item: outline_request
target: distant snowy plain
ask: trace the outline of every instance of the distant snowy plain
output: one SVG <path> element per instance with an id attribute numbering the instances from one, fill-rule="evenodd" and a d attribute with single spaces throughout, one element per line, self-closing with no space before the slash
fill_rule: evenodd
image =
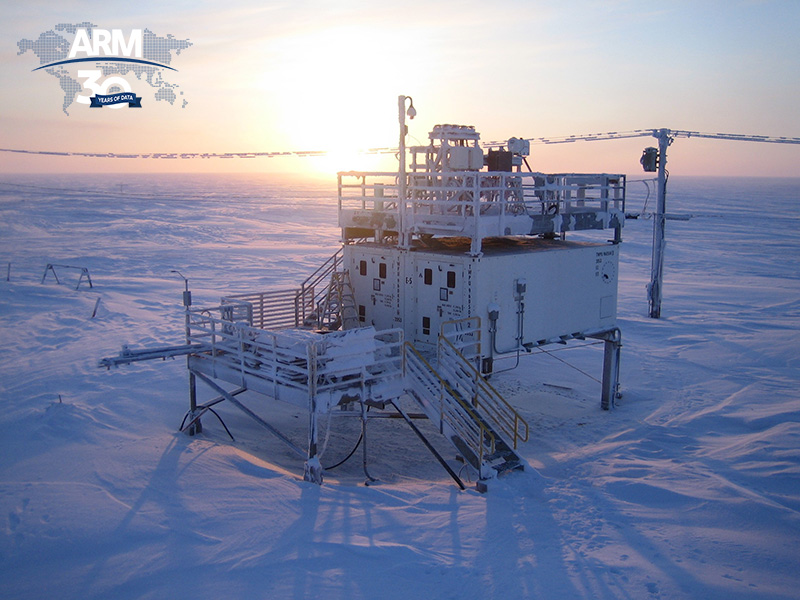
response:
<path id="1" fill-rule="evenodd" d="M 599 408 L 600 347 L 577 343 L 524 357 L 519 368 L 491 380 L 527 417 L 533 434 L 521 450 L 531 468 L 491 483 L 488 494 L 458 490 L 403 422 L 380 421 L 371 426 L 370 470 L 381 482 L 366 488 L 358 456 L 328 474 L 322 487 L 302 482 L 302 460 L 230 406 L 218 410 L 237 440 L 233 443 L 215 419 L 206 417 L 204 434 L 191 438 L 176 431 L 189 403 L 184 359 L 142 363 L 106 372 L 96 361 L 130 347 L 182 343 L 181 280 L 171 269 L 188 277 L 196 305 L 215 303 L 221 294 L 290 286 L 299 282 L 337 248 L 335 186 L 265 176 L 177 175 L 23 176 L 0 176 L 0 598 L 338 598 L 790 599 L 800 594 L 800 222 L 800 179 L 721 179 L 672 177 L 667 209 L 684 220 L 668 220 L 663 319 L 646 317 L 652 221 L 644 218 L 626 221 L 620 271 L 619 324 L 623 330 L 622 399 L 611 413 Z M 247 403 L 303 446 L 306 434 L 305 413 L 252 396 Z M 322 464 L 331 465 L 348 454 L 359 434 L 354 423 L 334 423 Z M 74 290 L 79 272 L 58 271 L 62 284 L 42 275 L 48 262 L 86 267 L 95 285 Z M 643 209 L 644 183 L 629 183 L 629 212 Z"/>

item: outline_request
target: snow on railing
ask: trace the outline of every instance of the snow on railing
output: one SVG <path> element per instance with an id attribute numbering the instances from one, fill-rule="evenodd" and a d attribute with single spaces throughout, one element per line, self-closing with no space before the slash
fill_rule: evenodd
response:
<path id="1" fill-rule="evenodd" d="M 328 291 L 332 273 L 341 267 L 343 252 L 339 249 L 308 277 L 299 287 L 229 295 L 220 299 L 223 306 L 242 304 L 249 305 L 249 313 L 238 318 L 256 328 L 274 330 L 308 326 L 320 327 L 320 307 Z"/>
<path id="2" fill-rule="evenodd" d="M 188 343 L 199 345 L 198 359 L 213 363 L 218 376 L 223 379 L 237 379 L 231 383 L 246 384 L 249 379 L 261 380 L 258 386 L 270 388 L 272 397 L 282 399 L 288 391 L 301 392 L 303 397 L 316 399 L 317 412 L 326 412 L 337 403 L 361 398 L 378 397 L 394 388 L 389 384 L 402 378 L 402 330 L 375 331 L 372 327 L 324 334 L 307 330 L 269 331 L 253 327 L 247 323 L 228 320 L 233 305 L 228 304 L 210 309 L 193 309 L 188 312 Z"/>
<path id="3" fill-rule="evenodd" d="M 484 215 L 511 214 L 543 214 L 557 210 L 561 213 L 580 211 L 592 206 L 605 212 L 611 208 L 624 212 L 625 190 L 625 175 L 555 174 L 512 172 L 465 172 L 418 172 L 409 174 L 408 203 L 414 214 L 427 207 L 433 213 L 447 213 L 459 211 L 466 216 L 474 216 L 477 210 Z"/>
<path id="4" fill-rule="evenodd" d="M 339 226 L 355 230 L 398 231 L 411 234 L 424 233 L 477 236 L 504 235 L 510 222 L 517 221 L 511 234 L 539 232 L 535 226 L 527 227 L 533 221 L 544 232 L 555 227 L 558 234 L 566 230 L 597 229 L 622 226 L 625 207 L 625 176 L 610 174 L 551 174 L 527 172 L 439 171 L 415 171 L 408 174 L 406 198 L 400 198 L 396 173 L 347 172 L 339 174 Z M 562 217 L 585 215 L 592 218 L 570 220 Z"/>
<path id="5" fill-rule="evenodd" d="M 291 328 L 303 325 L 305 316 L 314 310 L 314 289 L 310 288 L 306 290 L 295 288 L 284 289 L 229 295 L 220 299 L 223 307 L 240 305 L 245 306 L 244 313 L 237 319 L 227 319 L 244 321 L 256 328 L 270 330 Z"/>

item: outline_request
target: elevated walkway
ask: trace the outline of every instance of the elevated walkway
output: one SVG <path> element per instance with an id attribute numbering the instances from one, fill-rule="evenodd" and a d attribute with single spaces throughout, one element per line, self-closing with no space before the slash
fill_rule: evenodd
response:
<path id="1" fill-rule="evenodd" d="M 189 311 L 189 343 L 197 348 L 188 358 L 189 369 L 220 380 L 320 413 L 326 413 L 339 406 L 354 402 L 385 402 L 402 394 L 402 330 L 391 330 L 378 332 L 371 328 L 323 333 L 299 329 L 279 331 L 268 331 L 252 327 L 246 322 L 235 322 L 213 315 L 213 308 Z"/>
<path id="2" fill-rule="evenodd" d="M 123 349 L 119 356 L 101 360 L 100 365 L 107 367 L 139 361 L 186 355 L 190 378 L 190 410 L 181 429 L 190 433 L 202 431 L 201 417 L 222 401 L 228 401 L 290 445 L 298 453 L 304 452 L 236 397 L 245 391 L 257 392 L 270 401 L 282 401 L 309 410 L 309 447 L 306 457 L 306 479 L 322 482 L 317 445 L 317 416 L 333 413 L 361 415 L 366 428 L 367 407 L 378 409 L 395 408 L 409 423 L 462 488 L 463 484 L 398 404 L 399 398 L 410 397 L 482 481 L 522 467 L 524 462 L 517 453 L 517 444 L 528 440 L 528 424 L 481 375 L 473 363 L 479 352 L 480 323 L 476 318 L 450 324 L 450 332 L 441 334 L 436 357 L 424 357 L 412 344 L 404 341 L 402 329 L 379 331 L 369 327 L 327 332 L 293 328 L 281 331 L 270 331 L 251 325 L 255 311 L 246 301 L 238 300 L 210 308 L 188 308 L 186 312 L 187 344 L 180 346 L 140 350 Z M 201 405 L 196 400 L 195 380 L 198 378 L 220 396 Z M 224 384 L 235 386 L 234 391 L 226 391 Z"/>

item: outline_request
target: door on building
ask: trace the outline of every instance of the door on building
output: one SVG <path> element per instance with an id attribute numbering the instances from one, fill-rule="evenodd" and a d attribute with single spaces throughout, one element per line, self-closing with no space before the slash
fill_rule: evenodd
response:
<path id="1" fill-rule="evenodd" d="M 414 328 L 410 328 L 414 333 L 414 343 L 436 345 L 442 322 L 467 317 L 468 308 L 465 304 L 467 278 L 464 272 L 465 268 L 462 264 L 417 257 L 414 273 L 416 288 L 414 312 Z"/>

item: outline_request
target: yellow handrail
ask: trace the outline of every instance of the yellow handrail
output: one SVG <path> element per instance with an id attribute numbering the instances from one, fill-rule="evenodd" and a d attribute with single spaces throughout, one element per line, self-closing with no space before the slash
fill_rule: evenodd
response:
<path id="1" fill-rule="evenodd" d="M 459 396 L 410 342 L 405 341 L 404 346 L 408 349 L 426 366 L 428 370 L 439 382 L 442 386 L 464 411 L 466 411 L 470 418 L 480 428 L 480 443 L 478 443 L 478 456 L 479 462 L 483 462 L 483 451 L 484 445 L 482 441 L 488 439 L 490 442 L 490 453 L 495 452 L 495 436 L 483 423 L 481 418 Z M 460 429 L 457 425 L 448 419 L 448 424 L 455 429 Z M 444 414 L 440 407 L 440 418 L 444 421 Z"/>
<path id="2" fill-rule="evenodd" d="M 523 442 L 527 442 L 529 438 L 529 427 L 527 423 L 519 414 L 485 378 L 480 373 L 468 359 L 444 336 L 440 334 L 439 339 L 439 344 L 443 343 L 450 348 L 468 369 L 472 372 L 476 386 L 479 391 L 485 391 L 486 395 L 496 402 L 498 402 L 514 415 L 513 431 L 509 431 L 506 425 L 496 418 L 487 412 L 487 417 L 491 418 L 499 427 L 503 432 L 509 435 L 513 438 L 513 445 L 516 449 L 518 439 Z M 524 425 L 524 438 L 520 433 L 520 425 Z M 476 395 L 475 400 L 479 400 L 479 395 Z"/>

